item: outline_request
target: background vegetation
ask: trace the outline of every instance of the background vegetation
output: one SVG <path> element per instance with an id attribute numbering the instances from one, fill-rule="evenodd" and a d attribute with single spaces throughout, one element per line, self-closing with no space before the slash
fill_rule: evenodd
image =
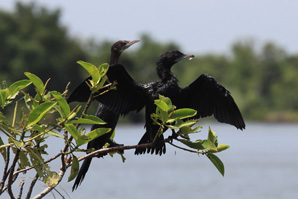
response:
<path id="1" fill-rule="evenodd" d="M 207 73 L 213 76 L 223 85 L 230 90 L 241 110 L 245 119 L 275 121 L 298 121 L 298 69 L 298 54 L 289 54 L 286 50 L 274 43 L 266 43 L 257 48 L 252 40 L 246 41 L 237 41 L 231 46 L 231 50 L 225 54 L 212 54 L 196 55 L 195 60 L 180 62 L 173 70 L 180 81 L 181 86 L 185 86 L 192 82 L 202 73 Z M 14 12 L 0 11 L 0 81 L 6 80 L 9 84 L 13 82 L 24 78 L 24 72 L 31 72 L 37 75 L 44 81 L 50 78 L 57 83 L 51 89 L 63 91 L 67 83 L 71 82 L 71 90 L 88 76 L 75 62 L 79 60 L 89 61 L 97 65 L 109 61 L 110 47 L 115 41 L 99 41 L 92 39 L 86 40 L 70 37 L 66 27 L 60 24 L 60 10 L 51 10 L 31 4 L 23 4 L 17 3 Z M 155 70 L 155 61 L 162 52 L 175 49 L 182 50 L 177 43 L 160 43 L 156 41 L 149 35 L 141 35 L 140 43 L 125 52 L 120 61 L 127 69 L 133 78 L 140 82 L 145 83 L 158 79 Z"/>

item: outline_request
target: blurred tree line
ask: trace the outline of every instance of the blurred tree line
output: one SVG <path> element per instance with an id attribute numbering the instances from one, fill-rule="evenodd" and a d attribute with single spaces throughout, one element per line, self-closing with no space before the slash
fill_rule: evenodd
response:
<path id="1" fill-rule="evenodd" d="M 62 92 L 67 83 L 71 82 L 70 91 L 88 76 L 75 61 L 81 60 L 88 61 L 98 65 L 105 62 L 109 62 L 111 45 L 116 41 L 98 41 L 93 39 L 83 40 L 70 36 L 66 27 L 61 24 L 60 19 L 61 12 L 57 10 L 51 10 L 32 4 L 26 4 L 16 3 L 14 12 L 0 11 L 0 81 L 6 80 L 8 84 L 24 78 L 24 72 L 30 72 L 36 74 L 44 80 L 51 79 L 48 89 L 55 89 Z M 298 69 L 298 54 L 291 55 L 274 43 L 267 43 L 257 49 L 252 41 L 238 41 L 232 45 L 230 54 L 214 54 L 196 55 L 194 60 L 181 62 L 172 68 L 180 81 L 180 86 L 186 86 L 196 79 L 201 73 L 207 73 L 215 77 L 217 81 L 229 89 L 240 108 L 245 119 L 256 120 L 289 121 L 298 121 Z M 158 80 L 155 70 L 155 61 L 162 52 L 169 50 L 180 50 L 179 45 L 174 43 L 161 43 L 153 39 L 148 35 L 141 35 L 140 43 L 133 46 L 123 54 L 120 61 L 135 80 L 144 83 Z"/>

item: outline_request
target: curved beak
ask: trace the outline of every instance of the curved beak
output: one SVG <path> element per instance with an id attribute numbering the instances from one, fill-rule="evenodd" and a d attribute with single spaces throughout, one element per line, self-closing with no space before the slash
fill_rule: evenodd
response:
<path id="1" fill-rule="evenodd" d="M 125 49 L 129 48 L 130 46 L 134 44 L 139 42 L 141 40 L 131 40 L 133 41 L 129 41 L 125 46 Z"/>
<path id="2" fill-rule="evenodd" d="M 181 58 L 183 59 L 187 59 L 191 60 L 196 56 L 192 55 L 185 55 Z"/>
<path id="3" fill-rule="evenodd" d="M 178 62 L 182 60 L 183 59 L 187 59 L 192 60 L 194 57 L 194 55 L 183 55 L 175 60 L 177 61 L 175 62 Z"/>

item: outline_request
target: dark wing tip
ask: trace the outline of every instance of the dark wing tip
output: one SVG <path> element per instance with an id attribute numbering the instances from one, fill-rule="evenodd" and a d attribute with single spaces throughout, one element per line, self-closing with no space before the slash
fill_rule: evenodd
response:
<path id="1" fill-rule="evenodd" d="M 183 100 L 180 100 L 182 103 L 181 107 L 187 107 L 196 109 L 198 111 L 197 118 L 204 117 L 213 115 L 220 122 L 230 124 L 234 126 L 238 129 L 244 130 L 245 124 L 243 118 L 239 109 L 229 91 L 221 85 L 212 77 L 203 73 L 201 76 L 190 85 L 184 89 L 182 89 L 182 95 Z"/>

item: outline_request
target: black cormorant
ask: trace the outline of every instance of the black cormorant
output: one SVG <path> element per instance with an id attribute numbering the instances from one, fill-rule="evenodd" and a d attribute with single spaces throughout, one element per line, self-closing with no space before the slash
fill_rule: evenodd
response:
<path id="1" fill-rule="evenodd" d="M 187 87 L 181 89 L 178 85 L 178 81 L 176 77 L 171 71 L 171 66 L 185 58 L 193 58 L 193 55 L 185 55 L 178 51 L 170 51 L 162 54 L 158 59 L 156 63 L 156 69 L 160 80 L 156 82 L 150 83 L 149 90 L 147 87 L 146 112 L 146 132 L 138 144 L 151 143 L 159 129 L 159 126 L 155 125 L 152 120 L 150 115 L 155 112 L 156 107 L 154 104 L 154 100 L 159 98 L 159 94 L 170 98 L 173 104 L 178 108 L 191 108 L 197 110 L 197 115 L 193 118 L 199 118 L 213 115 L 220 122 L 227 123 L 232 125 L 241 130 L 245 128 L 245 124 L 241 114 L 229 91 L 215 81 L 215 79 L 209 75 L 203 74 Z M 136 149 L 135 154 L 142 154 L 148 152 L 159 154 L 165 153 L 165 145 L 163 141 L 163 134 L 156 141 L 155 145 L 151 148 L 146 149 L 142 148 Z"/>
<path id="2" fill-rule="evenodd" d="M 88 143 L 87 149 L 91 149 L 94 148 L 95 150 L 100 149 L 108 142 L 112 146 L 116 146 L 110 139 L 111 136 L 117 124 L 119 118 L 119 114 L 109 109 L 103 104 L 99 103 L 96 113 L 96 117 L 97 116 L 107 123 L 104 125 L 94 125 L 91 127 L 91 131 L 97 128 L 111 128 L 110 132 L 99 137 L 95 139 Z M 140 40 L 136 40 L 130 41 L 120 40 L 112 45 L 111 49 L 110 66 L 109 71 L 107 75 L 111 74 L 113 70 L 116 71 L 117 66 L 120 56 L 123 51 Z M 68 99 L 68 103 L 75 101 L 86 102 L 90 95 L 90 88 L 85 82 L 92 78 L 88 77 L 85 81 L 78 86 L 70 96 Z M 72 190 L 75 190 L 82 182 L 88 170 L 92 160 L 92 158 L 88 158 L 84 160 L 84 161 L 81 167 L 77 176 L 74 184 Z M 97 157 L 101 157 L 104 155 L 100 155 Z"/>
<path id="3" fill-rule="evenodd" d="M 146 108 L 146 125 L 145 123 L 146 132 L 138 144 L 148 143 L 152 142 L 160 126 L 154 125 L 150 115 L 155 112 L 156 108 L 154 100 L 159 98 L 159 95 L 163 95 L 170 98 L 173 104 L 178 108 L 191 108 L 197 110 L 197 115 L 193 118 L 199 118 L 213 115 L 220 122 L 230 124 L 241 130 L 245 128 L 245 124 L 241 114 L 229 91 L 219 84 L 216 81 L 213 77 L 203 74 L 187 87 L 183 88 L 179 87 L 177 78 L 175 76 L 171 71 L 171 67 L 178 62 L 185 58 L 191 58 L 195 56 L 191 55 L 185 55 L 178 51 L 169 51 L 162 54 L 158 59 L 156 63 L 156 67 L 157 73 L 160 79 L 159 81 L 146 84 L 141 84 L 137 83 L 128 75 L 123 66 L 120 65 L 116 68 L 123 68 L 117 72 L 112 72 L 113 76 L 112 81 L 118 81 L 117 89 L 100 96 L 97 99 L 115 112 L 122 114 L 125 114 L 133 110 L 140 110 L 144 105 Z M 165 145 L 163 139 L 163 134 L 156 141 L 155 145 L 147 149 L 143 148 L 136 149 L 135 154 L 140 154 L 148 152 L 159 154 L 165 153 Z"/>

